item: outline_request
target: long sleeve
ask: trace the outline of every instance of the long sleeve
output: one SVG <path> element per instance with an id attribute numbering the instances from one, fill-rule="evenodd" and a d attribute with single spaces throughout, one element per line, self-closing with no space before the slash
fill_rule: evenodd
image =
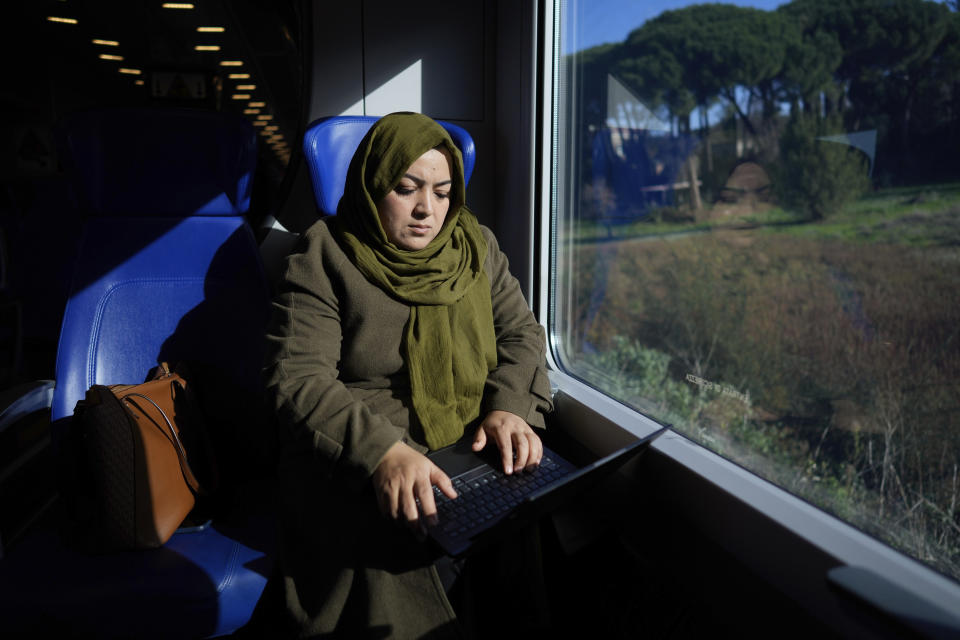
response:
<path id="1" fill-rule="evenodd" d="M 417 422 L 410 398 L 409 379 L 402 353 L 403 332 L 409 317 L 409 307 L 389 297 L 357 271 L 322 222 L 306 233 L 299 247 L 290 257 L 275 300 L 268 335 L 264 378 L 270 401 L 276 413 L 286 465 L 302 462 L 333 479 L 358 489 L 367 481 L 388 449 L 399 440 L 425 451 L 408 431 Z M 544 427 L 544 414 L 552 409 L 544 361 L 544 332 L 527 306 L 492 233 L 483 230 L 489 247 L 486 267 L 491 286 L 498 364 L 485 381 L 482 414 L 496 409 L 510 411 L 534 426 Z"/>
<path id="2" fill-rule="evenodd" d="M 492 233 L 484 227 L 484 235 L 488 245 L 487 273 L 490 280 L 497 348 L 497 366 L 487 377 L 481 415 L 493 410 L 505 410 L 521 417 L 533 426 L 545 427 L 544 415 L 553 409 L 548 378 L 545 368 L 545 333 L 524 300 L 519 284 L 509 271 L 508 260 L 500 249 Z"/>
<path id="3" fill-rule="evenodd" d="M 374 389 L 351 389 L 344 384 L 343 377 L 364 368 L 365 363 L 353 362 L 349 373 L 342 370 L 341 360 L 345 316 L 391 317 L 390 311 L 370 308 L 359 314 L 356 307 L 376 307 L 379 299 L 357 272 L 359 281 L 351 284 L 365 292 L 358 303 L 353 291 L 348 306 L 344 298 L 345 285 L 341 271 L 353 269 L 324 227 L 305 234 L 300 250 L 289 257 L 286 271 L 273 305 L 273 314 L 268 332 L 265 383 L 277 413 L 282 442 L 302 455 L 304 449 L 312 453 L 332 477 L 357 488 L 370 477 L 389 447 L 404 436 L 405 429 L 392 423 L 384 413 L 371 410 L 377 387 L 389 387 L 389 379 L 372 375 L 366 386 Z M 360 330 L 360 341 L 367 358 L 390 358 L 391 344 L 378 345 Z"/>

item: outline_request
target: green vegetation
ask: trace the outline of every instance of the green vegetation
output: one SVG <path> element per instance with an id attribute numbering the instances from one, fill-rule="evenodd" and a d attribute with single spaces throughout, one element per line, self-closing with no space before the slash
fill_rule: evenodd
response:
<path id="1" fill-rule="evenodd" d="M 866 160 L 861 158 L 862 154 L 844 145 L 819 139 L 837 130 L 842 130 L 842 125 L 837 118 L 825 119 L 797 112 L 791 117 L 780 140 L 780 153 L 774 185 L 780 203 L 787 209 L 802 212 L 813 220 L 822 220 L 862 194 L 869 188 Z"/>
<path id="2" fill-rule="evenodd" d="M 957 151 L 960 135 L 960 15 L 952 5 L 925 0 L 793 0 L 772 12 L 720 4 L 695 5 L 663 13 L 634 29 L 623 42 L 570 55 L 565 70 L 581 101 L 571 112 L 578 138 L 562 141 L 579 160 L 570 174 L 577 204 L 558 233 L 566 359 L 575 373 L 651 416 L 673 424 L 690 437 L 955 578 L 960 579 L 960 217 Z M 675 133 L 669 136 L 620 123 L 608 103 L 610 77 Z M 861 150 L 822 138 L 859 132 L 858 143 L 871 150 L 872 167 Z M 669 188 L 673 197 L 652 198 L 648 184 Z"/>
<path id="3" fill-rule="evenodd" d="M 581 295 L 573 312 L 581 339 L 566 355 L 576 372 L 649 415 L 674 424 L 692 438 L 955 577 L 960 577 L 960 478 L 957 471 L 960 458 L 960 308 L 955 302 L 960 283 L 957 245 L 918 249 L 903 241 L 898 244 L 840 240 L 823 233 L 824 222 L 752 229 L 718 229 L 680 236 L 572 245 L 569 250 L 576 256 L 578 291 L 602 291 L 603 300 Z M 906 194 L 898 193 L 850 206 L 873 213 L 877 229 L 888 220 L 912 220 L 918 236 L 932 238 L 941 232 L 928 226 L 944 215 L 959 219 L 955 207 L 916 218 L 907 205 L 890 205 L 883 198 L 903 199 Z"/>
<path id="4" fill-rule="evenodd" d="M 787 108 L 794 121 L 818 122 L 823 135 L 876 130 L 877 142 L 873 179 L 880 184 L 891 186 L 956 178 L 956 149 L 960 147 L 960 113 L 955 106 L 960 100 L 960 15 L 948 5 L 930 0 L 793 0 L 772 12 L 726 4 L 698 4 L 663 13 L 632 31 L 623 42 L 579 52 L 570 58 L 569 72 L 575 75 L 586 96 L 604 96 L 607 77 L 614 77 L 656 114 L 665 114 L 681 133 L 698 136 L 702 144 L 698 152 L 705 203 L 716 199 L 731 169 L 731 160 L 751 159 L 771 168 L 778 162 L 787 121 L 782 111 Z M 825 168 L 805 146 L 817 146 L 812 137 L 787 141 L 794 150 L 790 165 L 806 158 L 801 170 L 809 174 Z M 582 132 L 607 126 L 603 97 L 596 99 L 601 107 L 585 111 Z M 832 206 L 815 202 L 823 195 L 812 186 L 831 177 L 827 172 L 807 185 L 814 197 L 799 208 L 824 216 Z M 582 183 L 590 182 L 590 161 L 580 167 Z M 721 148 L 737 146 L 736 156 L 725 157 Z M 846 191 L 855 192 L 857 185 L 845 176 Z"/>
<path id="5" fill-rule="evenodd" d="M 919 246 L 956 246 L 960 241 L 960 182 L 932 185 L 879 189 L 845 205 L 828 216 L 828 220 L 813 224 L 805 224 L 810 219 L 802 213 L 795 213 L 779 206 L 729 219 L 688 222 L 663 221 L 663 217 L 655 215 L 623 225 L 611 226 L 594 221 L 583 221 L 565 235 L 566 239 L 584 243 L 614 239 L 635 239 L 729 229 L 763 228 L 770 233 L 839 239 L 854 242 L 908 244 Z"/>
<path id="6" fill-rule="evenodd" d="M 914 246 L 960 246 L 960 185 L 959 184 L 931 185 L 881 190 L 874 194 L 846 206 L 830 217 L 829 222 L 813 225 L 801 225 L 781 231 L 802 236 L 839 239 L 860 243 L 908 244 Z"/>

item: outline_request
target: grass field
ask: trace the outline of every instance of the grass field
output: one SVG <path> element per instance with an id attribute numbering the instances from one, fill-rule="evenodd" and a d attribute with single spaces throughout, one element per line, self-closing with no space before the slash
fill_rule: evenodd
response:
<path id="1" fill-rule="evenodd" d="M 790 233 L 807 236 L 837 238 L 858 242 L 881 242 L 904 243 L 922 246 L 937 245 L 955 245 L 960 243 L 960 183 L 882 189 L 872 193 L 849 205 L 827 220 L 815 223 L 807 222 L 803 217 L 777 207 L 772 207 L 760 213 L 752 213 L 721 220 L 713 220 L 677 222 L 663 221 L 664 213 L 653 210 L 647 217 L 630 222 L 618 221 L 615 225 L 594 221 L 583 221 L 568 231 L 567 239 L 584 242 L 666 235 L 680 233 L 754 227 L 763 227 L 774 233 Z M 676 212 L 671 209 L 666 217 L 676 217 Z"/>

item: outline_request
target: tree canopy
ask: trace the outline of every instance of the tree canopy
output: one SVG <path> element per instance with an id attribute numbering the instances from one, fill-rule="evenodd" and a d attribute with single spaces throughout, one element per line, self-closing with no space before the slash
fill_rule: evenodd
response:
<path id="1" fill-rule="evenodd" d="M 829 117 L 849 130 L 879 129 L 881 143 L 902 158 L 930 156 L 921 148 L 931 140 L 956 145 L 960 123 L 955 105 L 960 97 L 960 16 L 953 5 L 927 0 L 795 0 L 772 11 L 722 4 L 700 4 L 664 12 L 633 30 L 623 42 L 577 53 L 587 93 L 602 96 L 601 86 L 608 74 L 615 77 L 652 108 L 666 110 L 684 130 L 691 130 L 689 115 L 699 106 L 703 117 L 714 104 L 724 105 L 726 114 L 739 120 L 750 135 L 756 137 L 773 124 L 784 120 L 786 110 Z"/>

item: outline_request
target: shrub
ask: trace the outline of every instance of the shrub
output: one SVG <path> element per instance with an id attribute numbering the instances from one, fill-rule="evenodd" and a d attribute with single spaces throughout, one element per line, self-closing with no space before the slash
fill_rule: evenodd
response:
<path id="1" fill-rule="evenodd" d="M 791 116 L 780 142 L 780 158 L 776 173 L 774 188 L 780 204 L 787 208 L 802 212 L 814 220 L 824 219 L 840 211 L 843 205 L 858 197 L 869 188 L 865 156 L 859 151 L 844 144 L 823 140 L 822 137 L 842 131 L 843 127 L 839 120 L 831 118 L 826 119 L 798 113 Z"/>
<path id="2" fill-rule="evenodd" d="M 672 422 L 679 431 L 952 576 L 960 576 L 960 420 L 956 399 L 960 394 L 960 309 L 955 300 L 960 278 L 955 268 L 958 252 L 952 245 L 919 249 L 902 244 L 845 242 L 818 236 L 759 230 L 686 234 L 667 238 L 575 245 L 571 262 L 577 267 L 571 312 L 580 342 L 569 343 L 574 371 L 610 394 L 661 421 Z M 911 223 L 928 231 L 935 217 L 916 217 Z"/>

